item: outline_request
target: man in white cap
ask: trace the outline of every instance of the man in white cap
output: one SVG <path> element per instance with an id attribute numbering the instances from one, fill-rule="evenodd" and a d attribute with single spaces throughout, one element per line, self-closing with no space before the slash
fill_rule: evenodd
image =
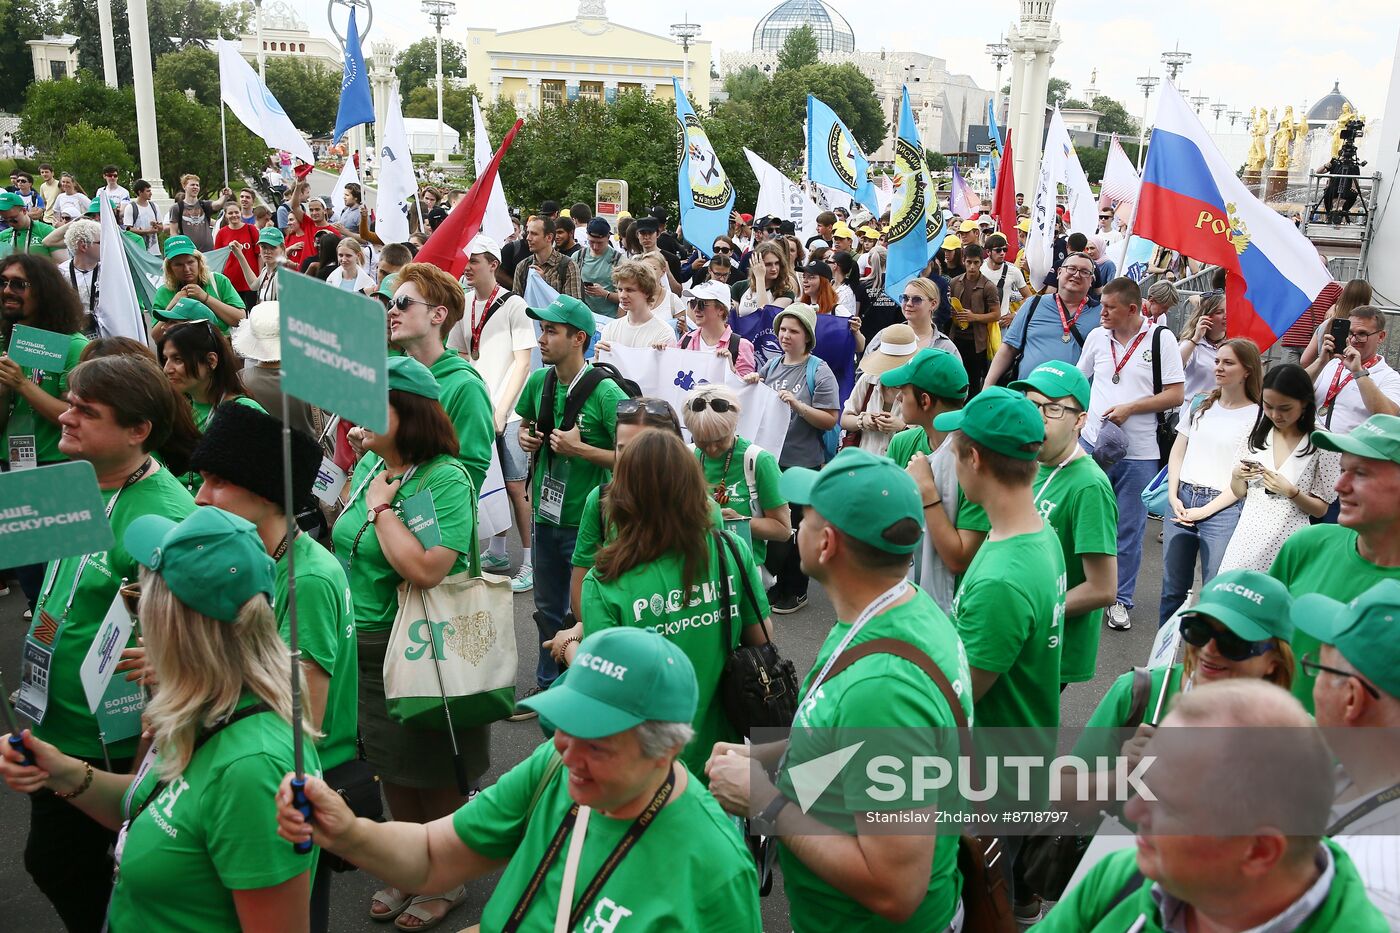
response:
<path id="1" fill-rule="evenodd" d="M 531 509 L 526 497 L 528 460 L 518 442 L 516 404 L 530 369 L 531 352 L 537 340 L 534 325 L 528 318 L 525 300 L 497 282 L 496 272 L 501 260 L 501 248 L 492 238 L 479 233 L 465 247 L 469 257 L 465 278 L 468 282 L 466 314 L 448 333 L 447 346 L 457 350 L 475 366 L 488 387 L 493 408 L 497 451 L 511 506 L 513 522 L 521 537 L 522 563 L 511 584 L 514 592 L 526 592 L 533 588 L 533 570 L 531 554 Z M 493 537 L 483 558 L 483 569 L 499 571 L 510 567 L 506 549 L 506 531 Z"/>

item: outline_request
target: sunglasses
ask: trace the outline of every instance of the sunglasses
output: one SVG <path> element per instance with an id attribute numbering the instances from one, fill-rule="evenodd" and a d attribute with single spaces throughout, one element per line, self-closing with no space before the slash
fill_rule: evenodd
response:
<path id="1" fill-rule="evenodd" d="M 993 246 L 988 248 L 990 252 L 1007 252 L 1008 248 L 1007 246 Z"/>
<path id="2" fill-rule="evenodd" d="M 902 303 L 912 304 L 916 305 L 921 304 L 925 301 L 925 297 L 921 295 L 914 295 L 906 294 L 901 296 Z"/>
<path id="3" fill-rule="evenodd" d="M 707 406 L 718 413 L 726 413 L 732 410 L 737 410 L 727 399 L 716 397 L 701 397 L 694 398 L 689 404 L 690 410 L 694 412 L 702 412 Z"/>
<path id="4" fill-rule="evenodd" d="M 0 276 L 0 290 L 8 290 L 22 294 L 30 287 L 30 283 L 26 280 L 22 278 L 4 276 Z"/>
<path id="5" fill-rule="evenodd" d="M 405 295 L 393 297 L 389 303 L 391 307 L 401 311 L 407 310 L 413 304 L 421 304 L 431 308 L 436 306 L 431 303 L 420 299 L 415 299 Z"/>
<path id="6" fill-rule="evenodd" d="M 1301 667 L 1305 673 L 1314 678 L 1321 672 L 1329 673 L 1337 676 L 1356 679 L 1374 699 L 1380 700 L 1379 691 L 1362 676 L 1354 672 L 1344 670 L 1321 664 L 1317 659 L 1316 652 L 1309 652 L 1302 657 L 1299 662 Z"/>
<path id="7" fill-rule="evenodd" d="M 1239 662 L 1265 654 L 1273 647 L 1273 640 L 1255 641 L 1246 640 L 1226 629 L 1218 628 L 1199 616 L 1184 616 L 1180 623 L 1180 629 L 1183 640 L 1194 647 L 1203 648 L 1213 640 L 1220 655 L 1231 661 Z"/>
<path id="8" fill-rule="evenodd" d="M 728 254 L 732 253 L 732 249 L 730 247 L 716 246 L 712 248 L 715 253 L 719 253 Z"/>
<path id="9" fill-rule="evenodd" d="M 620 417 L 636 415 L 639 411 L 643 411 L 649 416 L 666 419 L 671 422 L 675 423 L 675 413 L 669 403 L 660 399 L 644 397 L 640 398 L 628 398 L 617 401 L 616 414 Z"/>

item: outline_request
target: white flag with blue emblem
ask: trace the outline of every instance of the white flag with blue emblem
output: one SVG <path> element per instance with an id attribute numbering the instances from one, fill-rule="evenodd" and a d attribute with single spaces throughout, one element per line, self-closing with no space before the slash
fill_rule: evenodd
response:
<path id="1" fill-rule="evenodd" d="M 218 54 L 221 97 L 236 117 L 253 133 L 263 139 L 269 147 L 286 151 L 308 163 L 315 162 L 311 148 L 280 105 L 239 52 L 237 43 L 221 39 L 215 41 Z"/>
<path id="2" fill-rule="evenodd" d="M 677 122 L 678 182 L 680 221 L 685 237 L 707 258 L 710 254 L 710 248 L 716 237 L 728 235 L 731 212 L 735 201 L 734 189 L 718 159 L 704 129 L 677 80 L 673 78 Z"/>

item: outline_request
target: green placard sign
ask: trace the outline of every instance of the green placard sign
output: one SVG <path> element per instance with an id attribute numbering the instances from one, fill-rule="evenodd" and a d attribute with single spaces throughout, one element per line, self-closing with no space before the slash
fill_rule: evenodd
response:
<path id="1" fill-rule="evenodd" d="M 64 372 L 67 368 L 67 357 L 72 335 L 53 332 L 24 325 L 15 325 L 6 354 L 16 363 L 32 370 L 42 370 L 46 372 Z"/>
<path id="2" fill-rule="evenodd" d="M 431 549 L 441 543 L 441 535 L 431 489 L 425 489 L 403 501 L 402 508 L 403 521 L 425 550 Z"/>
<path id="3" fill-rule="evenodd" d="M 44 562 L 72 555 L 94 553 L 109 549 L 114 541 L 93 467 L 87 461 L 76 461 L 0 474 L 0 567 L 11 567 Z"/>
<path id="4" fill-rule="evenodd" d="M 288 394 L 379 433 L 388 428 L 387 347 L 386 316 L 379 302 L 356 293 L 346 292 L 317 279 L 283 269 L 278 271 L 283 389 Z"/>

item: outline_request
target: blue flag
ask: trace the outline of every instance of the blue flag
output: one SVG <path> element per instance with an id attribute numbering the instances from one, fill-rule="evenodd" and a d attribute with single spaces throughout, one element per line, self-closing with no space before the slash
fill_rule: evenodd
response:
<path id="1" fill-rule="evenodd" d="M 715 238 L 728 235 L 731 212 L 735 201 L 735 191 L 716 155 L 712 145 L 681 87 L 679 80 L 673 78 L 677 122 L 678 183 L 680 221 L 686 238 L 708 259 Z"/>
<path id="2" fill-rule="evenodd" d="M 846 126 L 829 106 L 809 94 L 807 100 L 807 175 L 810 180 L 831 188 L 848 192 L 858 202 L 874 213 L 879 214 L 879 205 L 874 185 L 870 179 L 868 161 Z"/>
<path id="3" fill-rule="evenodd" d="M 340 100 L 333 137 L 337 144 L 349 129 L 362 124 L 371 123 L 375 120 L 372 97 L 366 66 L 362 52 L 356 18 L 356 7 L 351 6 L 345 42 L 343 75 Z"/>
<path id="4" fill-rule="evenodd" d="M 988 140 L 992 147 L 992 153 L 984 158 L 990 170 L 990 181 L 992 190 L 995 191 L 997 182 L 997 169 L 1004 146 L 1002 135 L 996 121 L 994 103 L 995 95 L 988 101 L 987 108 L 988 130 Z"/>
<path id="5" fill-rule="evenodd" d="M 816 319 L 816 343 L 813 353 L 828 364 L 838 382 L 840 402 L 843 406 L 853 388 L 857 375 L 855 368 L 855 341 L 849 325 L 851 319 L 834 315 L 818 315 Z M 756 369 L 761 372 L 768 362 L 783 355 L 773 329 L 773 319 L 782 308 L 768 304 L 747 315 L 730 314 L 729 323 L 734 333 L 754 344 Z"/>
<path id="6" fill-rule="evenodd" d="M 895 144 L 895 197 L 891 207 L 891 218 L 887 233 L 886 293 L 899 303 L 906 283 L 921 275 L 931 256 L 937 250 L 943 227 L 942 216 L 934 199 L 931 212 L 924 152 L 913 116 L 906 86 L 903 90 Z M 938 220 L 936 229 L 933 221 L 935 216 Z"/>

